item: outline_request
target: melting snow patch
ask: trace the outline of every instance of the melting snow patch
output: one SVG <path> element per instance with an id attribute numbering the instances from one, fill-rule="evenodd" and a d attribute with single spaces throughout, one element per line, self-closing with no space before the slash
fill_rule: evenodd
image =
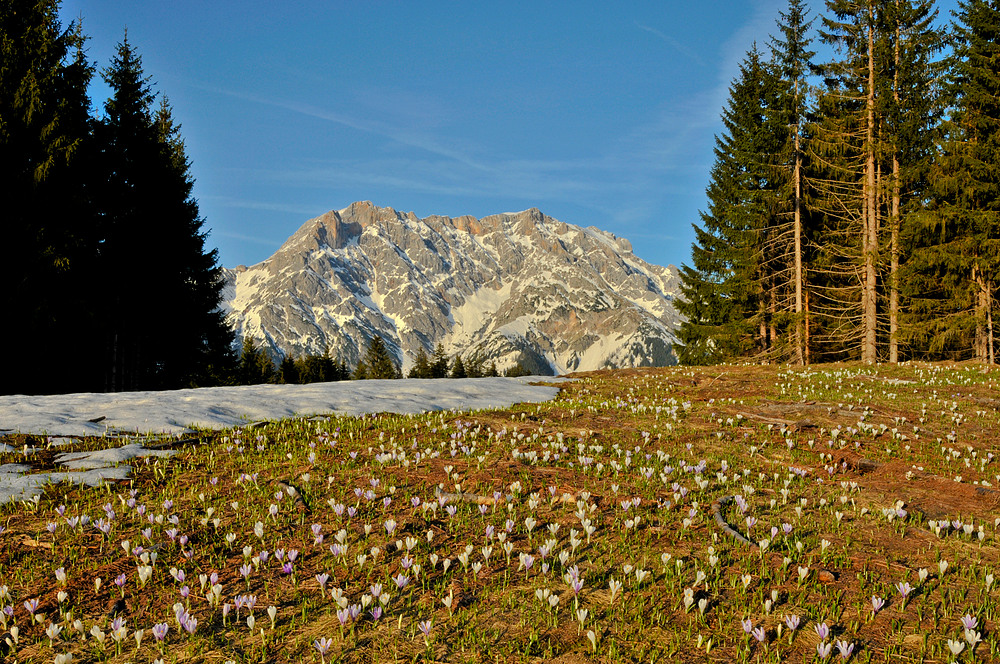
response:
<path id="1" fill-rule="evenodd" d="M 164 457 L 176 454 L 176 451 L 144 449 L 139 443 L 133 443 L 118 448 L 63 454 L 56 458 L 56 463 L 70 469 L 66 471 L 42 472 L 32 473 L 32 466 L 24 464 L 8 464 L 0 465 L 0 504 L 13 500 L 29 500 L 41 494 L 45 485 L 64 481 L 94 487 L 106 480 L 119 480 L 128 478 L 130 468 L 125 462 L 135 458 L 150 456 Z"/>
<path id="2" fill-rule="evenodd" d="M 440 410 L 471 410 L 504 407 L 521 402 L 536 403 L 551 400 L 559 391 L 553 385 L 529 385 L 530 382 L 558 383 L 552 377 L 528 377 L 524 378 L 423 379 L 350 381 L 301 385 L 263 385 L 190 389 L 169 391 L 39 396 L 12 395 L 0 397 L 0 427 L 16 432 L 68 436 L 101 436 L 109 432 L 164 433 L 176 434 L 190 432 L 192 427 L 221 429 L 258 421 L 323 414 L 354 415 L 383 412 L 406 414 Z"/>
<path id="3" fill-rule="evenodd" d="M 114 468 L 102 468 L 76 472 L 50 472 L 27 474 L 31 467 L 20 464 L 5 464 L 0 467 L 0 503 L 5 503 L 11 500 L 29 500 L 42 493 L 43 487 L 51 483 L 66 481 L 93 487 L 98 485 L 105 480 L 115 480 L 128 478 L 129 466 L 121 466 Z"/>
<path id="4" fill-rule="evenodd" d="M 169 456 L 176 453 L 176 451 L 162 450 L 150 450 L 143 448 L 141 444 L 133 443 L 121 447 L 99 450 L 63 454 L 56 457 L 56 463 L 72 470 L 83 470 L 103 468 L 107 468 L 124 463 L 134 458 L 149 456 Z"/>

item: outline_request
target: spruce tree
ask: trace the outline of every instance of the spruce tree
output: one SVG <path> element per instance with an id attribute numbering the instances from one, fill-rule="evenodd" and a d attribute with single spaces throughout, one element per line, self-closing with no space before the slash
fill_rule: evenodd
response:
<path id="1" fill-rule="evenodd" d="M 450 373 L 450 378 L 464 378 L 468 377 L 465 367 L 465 363 L 460 355 L 457 355 L 452 366 Z"/>
<path id="2" fill-rule="evenodd" d="M 96 133 L 101 152 L 99 165 L 103 184 L 97 191 L 102 216 L 100 260 L 108 313 L 106 331 L 107 390 L 173 388 L 213 382 L 218 376 L 206 375 L 206 367 L 218 368 L 232 362 L 232 334 L 219 307 L 222 282 L 216 251 L 205 248 L 206 235 L 192 192 L 193 185 L 182 139 L 165 99 L 154 113 L 155 94 L 143 72 L 141 58 L 125 36 L 103 78 L 112 90 Z M 164 316 L 170 316 L 170 325 L 163 324 Z M 150 266 L 151 255 L 160 258 Z"/>
<path id="3" fill-rule="evenodd" d="M 297 360 L 288 355 L 282 359 L 278 369 L 278 382 L 285 384 L 298 384 L 305 381 L 301 381 Z"/>
<path id="4" fill-rule="evenodd" d="M 364 361 L 359 363 L 359 368 L 363 364 L 365 368 L 364 377 L 368 379 L 394 379 L 400 377 L 399 369 L 380 336 L 374 335 L 370 340 L 366 349 Z"/>
<path id="5" fill-rule="evenodd" d="M 821 66 L 826 86 L 819 98 L 820 121 L 816 124 L 815 159 L 825 167 L 825 173 L 816 179 L 819 211 L 825 216 L 823 234 L 819 239 L 829 270 L 824 276 L 822 312 L 830 322 L 828 341 L 858 355 L 864 363 L 874 363 L 877 359 L 878 304 L 877 300 L 878 266 L 880 258 L 878 190 L 880 139 L 878 127 L 883 99 L 877 91 L 884 86 L 879 54 L 884 51 L 885 33 L 879 10 L 887 0 L 827 0 L 827 10 L 820 33 L 821 40 L 836 49 L 838 58 Z"/>
<path id="6" fill-rule="evenodd" d="M 766 358 L 773 347 L 777 333 L 773 317 L 777 283 L 771 259 L 775 252 L 776 202 L 782 184 L 775 174 L 774 161 L 786 133 L 768 111 L 776 107 L 778 87 L 774 76 L 761 61 L 755 46 L 741 64 L 739 74 L 730 87 L 730 96 L 723 114 L 724 134 L 716 137 L 715 159 L 707 192 L 708 210 L 701 214 L 701 226 L 694 225 L 696 241 L 692 248 L 692 266 L 682 265 L 682 297 L 676 307 L 686 318 L 679 331 L 681 341 L 680 360 L 688 364 L 715 363 L 726 359 L 756 355 Z"/>
<path id="7" fill-rule="evenodd" d="M 266 353 L 260 350 L 252 337 L 245 336 L 238 364 L 237 383 L 244 385 L 254 385 L 274 382 L 277 376 L 273 362 Z"/>
<path id="8" fill-rule="evenodd" d="M 432 378 L 432 371 L 429 357 L 422 346 L 418 348 L 414 364 L 408 373 L 408 378 Z"/>
<path id="9" fill-rule="evenodd" d="M 436 378 L 443 378 L 448 376 L 449 368 L 449 363 L 442 343 L 438 343 L 436 347 L 431 365 L 431 377 Z"/>
<path id="10" fill-rule="evenodd" d="M 813 180 L 818 192 L 816 207 L 824 222 L 816 240 L 827 266 L 820 289 L 823 296 L 820 313 L 828 323 L 827 350 L 870 363 L 884 358 L 894 363 L 900 359 L 901 269 L 907 258 L 902 239 L 906 228 L 922 215 L 929 193 L 927 176 L 938 113 L 936 54 L 942 45 L 941 33 L 932 26 L 935 14 L 931 0 L 829 0 L 821 38 L 837 49 L 839 58 L 823 66 L 826 88 L 820 96 L 814 143 L 815 163 L 822 164 L 823 174 Z"/>
<path id="11" fill-rule="evenodd" d="M 906 270 L 909 309 L 905 329 L 907 339 L 912 345 L 928 349 L 929 358 L 975 359 L 988 365 L 996 362 L 994 316 L 1000 259 L 1000 7 L 982 0 L 962 0 L 952 25 L 953 52 L 947 63 L 949 71 L 944 93 L 948 111 L 931 177 L 934 187 L 930 212 L 919 217 L 920 224 L 912 228 L 916 248 Z"/>
<path id="12" fill-rule="evenodd" d="M 806 159 L 808 135 L 809 87 L 807 79 L 813 69 L 810 31 L 812 22 L 802 0 L 789 0 L 787 12 L 779 12 L 778 26 L 780 35 L 771 39 L 772 64 L 777 77 L 779 90 L 775 106 L 771 111 L 776 120 L 788 129 L 776 165 L 783 171 L 781 179 L 785 187 L 779 198 L 781 225 L 791 224 L 792 242 L 788 244 L 791 284 L 793 319 L 792 358 L 799 366 L 810 362 L 807 279 L 808 267 L 807 250 L 811 226 L 806 204 L 807 188 Z"/>
<path id="13" fill-rule="evenodd" d="M 97 247 L 90 206 L 86 205 L 90 122 L 87 89 L 93 70 L 83 54 L 83 36 L 78 23 L 63 31 L 58 18 L 58 0 L 1 0 L 0 5 L 0 178 L 4 182 L 3 219 L 4 245 L 9 248 L 0 264 L 0 308 L 9 318 L 0 328 L 0 345 L 12 351 L 0 376 L 0 393 L 93 390 L 88 378 L 95 372 L 91 354 L 79 352 L 92 345 L 91 332 L 100 307 L 89 282 L 89 263 Z M 76 330 L 79 346 L 65 343 L 66 330 Z"/>
<path id="14" fill-rule="evenodd" d="M 908 258 L 907 248 L 902 243 L 908 227 L 920 224 L 931 194 L 930 168 L 935 154 L 934 145 L 941 117 L 940 81 L 943 71 L 937 56 L 944 46 L 944 33 L 933 25 L 937 14 L 932 0 L 896 0 L 886 8 L 886 22 L 892 49 L 883 56 L 893 76 L 885 81 L 890 87 L 882 93 L 887 97 L 885 117 L 882 128 L 885 151 L 882 168 L 887 174 L 888 186 L 883 186 L 885 214 L 888 222 L 887 252 L 889 256 L 888 270 L 882 276 L 888 298 L 888 362 L 895 363 L 901 359 L 901 316 L 902 266 Z"/>

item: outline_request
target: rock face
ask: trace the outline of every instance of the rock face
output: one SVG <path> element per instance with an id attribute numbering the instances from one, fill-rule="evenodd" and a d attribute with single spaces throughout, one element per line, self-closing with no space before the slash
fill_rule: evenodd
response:
<path id="1" fill-rule="evenodd" d="M 327 351 L 354 366 L 372 335 L 379 335 L 407 371 L 420 346 L 430 355 L 440 341 L 450 356 L 479 352 L 502 370 L 519 362 L 531 372 L 549 374 L 612 367 L 659 366 L 675 363 L 672 347 L 679 318 L 671 303 L 680 282 L 675 268 L 650 265 L 635 256 L 628 241 L 592 227 L 582 228 L 555 220 L 534 209 L 476 219 L 469 216 L 420 218 L 363 201 L 308 221 L 267 260 L 248 268 L 226 269 L 225 309 L 240 338 L 250 335 L 276 357 Z"/>

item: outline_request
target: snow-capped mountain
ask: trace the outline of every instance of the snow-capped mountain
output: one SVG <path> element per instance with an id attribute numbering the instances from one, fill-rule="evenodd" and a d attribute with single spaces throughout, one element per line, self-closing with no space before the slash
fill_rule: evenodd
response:
<path id="1" fill-rule="evenodd" d="M 677 269 L 649 264 L 635 256 L 628 241 L 592 227 L 583 228 L 555 220 L 536 209 L 477 218 L 424 217 L 359 202 L 308 221 L 269 258 L 255 266 L 226 270 L 225 309 L 241 340 L 249 334 L 277 357 L 331 351 L 353 367 L 372 335 L 379 335 L 407 370 L 421 346 L 430 355 L 440 341 L 450 357 L 478 352 L 504 369 L 519 363 L 536 373 L 561 373 L 611 367 L 660 366 L 675 363 L 672 346 L 679 317 L 671 304 L 680 284 Z"/>

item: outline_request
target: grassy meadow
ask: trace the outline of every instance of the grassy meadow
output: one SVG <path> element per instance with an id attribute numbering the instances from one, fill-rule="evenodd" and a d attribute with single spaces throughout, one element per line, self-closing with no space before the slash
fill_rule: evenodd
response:
<path id="1" fill-rule="evenodd" d="M 629 370 L 576 375 L 554 401 L 501 410 L 290 420 L 190 437 L 177 443 L 175 457 L 134 460 L 131 478 L 94 489 L 51 484 L 40 499 L 0 507 L 0 661 L 7 662 L 581 662 L 1000 662 L 1000 396 L 996 374 L 977 365 L 835 366 L 808 368 L 739 366 Z M 8 444 L 45 447 L 44 437 L 11 436 Z M 0 463 L 24 463 L 21 453 L 4 453 Z M 80 440 L 75 449 L 92 449 L 104 441 Z M 33 463 L 52 463 L 43 451 Z"/>

